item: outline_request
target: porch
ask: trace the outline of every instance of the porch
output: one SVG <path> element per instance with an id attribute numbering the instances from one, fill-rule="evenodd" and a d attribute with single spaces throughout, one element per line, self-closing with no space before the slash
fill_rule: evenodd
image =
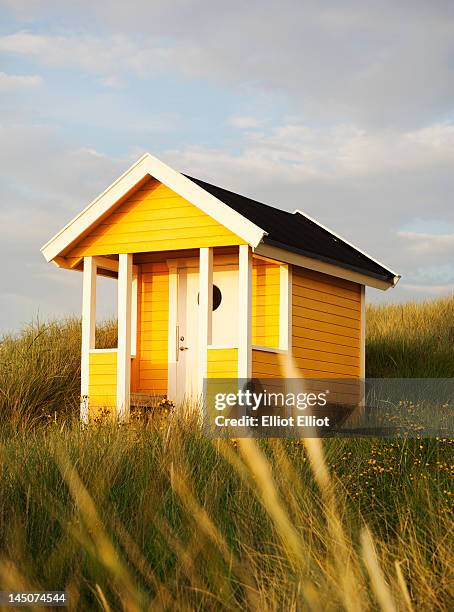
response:
<path id="1" fill-rule="evenodd" d="M 254 255 L 247 244 L 234 246 L 96 256 L 84 256 L 83 261 L 82 354 L 81 369 L 81 419 L 85 423 L 102 408 L 109 408 L 120 421 L 128 421 L 131 406 L 138 402 L 155 402 L 164 397 L 177 402 L 200 398 L 205 378 L 246 378 L 279 375 L 279 353 L 288 353 L 291 342 L 291 276 L 289 265 Z M 95 330 L 96 318 L 96 280 L 98 274 L 117 278 L 118 310 L 118 347 L 106 349 L 96 348 Z"/>

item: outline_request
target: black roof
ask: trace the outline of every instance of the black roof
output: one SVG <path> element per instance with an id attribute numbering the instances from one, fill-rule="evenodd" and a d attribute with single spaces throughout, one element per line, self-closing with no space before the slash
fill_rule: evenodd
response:
<path id="1" fill-rule="evenodd" d="M 263 242 L 270 245 L 283 248 L 300 254 L 356 271 L 381 280 L 390 281 L 394 279 L 395 274 L 382 266 L 352 246 L 319 225 L 301 213 L 293 213 L 270 206 L 195 178 L 185 175 L 189 179 L 265 231 L 268 235 L 264 237 Z"/>

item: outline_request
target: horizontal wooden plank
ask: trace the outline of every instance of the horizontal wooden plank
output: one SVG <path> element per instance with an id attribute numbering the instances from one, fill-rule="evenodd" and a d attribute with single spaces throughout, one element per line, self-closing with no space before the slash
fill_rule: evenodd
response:
<path id="1" fill-rule="evenodd" d="M 253 362 L 252 367 L 252 376 L 253 378 L 257 377 L 264 378 L 268 377 L 272 378 L 276 377 L 285 378 L 285 374 L 284 370 L 281 365 L 277 364 L 269 364 Z"/>
<path id="2" fill-rule="evenodd" d="M 212 378 L 223 379 L 227 378 L 229 379 L 238 378 L 238 368 L 236 367 L 214 368 L 208 367 L 207 372 L 207 378 Z"/>
<path id="3" fill-rule="evenodd" d="M 221 378 L 222 373 L 228 372 L 237 373 L 237 362 L 220 362 L 218 363 L 209 363 L 207 369 L 210 375 L 218 374 Z"/>
<path id="4" fill-rule="evenodd" d="M 267 329 L 274 326 L 278 327 L 279 325 L 278 321 L 276 317 L 272 317 L 269 315 L 255 314 L 253 317 L 253 324 L 258 327 L 262 326 Z"/>
<path id="5" fill-rule="evenodd" d="M 154 367 L 149 369 L 141 368 L 138 374 L 138 380 L 156 380 L 167 381 L 168 373 L 167 367 L 158 367 L 155 365 Z"/>
<path id="6" fill-rule="evenodd" d="M 202 228 L 219 229 L 220 224 L 214 220 L 208 217 L 197 218 L 184 216 L 157 221 L 124 221 L 120 223 L 113 224 L 109 222 L 99 224 L 90 234 L 90 237 L 117 236 L 130 236 L 132 240 L 137 233 L 144 234 L 160 232 L 164 232 L 178 235 L 179 231 L 193 231 L 194 229 L 199 233 Z"/>
<path id="7" fill-rule="evenodd" d="M 101 364 L 95 364 L 97 365 L 90 364 L 90 377 L 94 374 L 115 374 L 116 372 L 116 363 L 115 365 L 109 364 L 105 364 L 99 363 Z"/>
<path id="8" fill-rule="evenodd" d="M 357 330 L 359 331 L 360 326 L 360 322 L 343 316 L 322 312 L 315 310 L 296 306 L 293 310 L 293 319 L 296 325 L 304 326 L 304 321 L 311 320 L 334 324 L 341 328 L 345 328 Z M 340 329 L 338 333 L 342 333 Z"/>
<path id="9" fill-rule="evenodd" d="M 145 352 L 141 355 L 140 366 L 140 370 L 153 369 L 157 367 L 167 370 L 167 352 L 159 351 L 154 350 L 153 352 Z"/>
<path id="10" fill-rule="evenodd" d="M 339 334 L 338 326 L 319 322 L 306 320 L 304 326 L 293 324 L 292 331 L 293 342 L 298 345 L 304 345 L 306 340 L 326 342 L 338 345 L 351 347 L 359 349 L 360 345 L 360 331 L 347 328 L 342 328 L 342 335 Z"/>
<path id="11" fill-rule="evenodd" d="M 163 293 L 151 292 L 143 293 L 141 297 L 141 303 L 145 309 L 153 309 L 157 311 L 161 311 L 168 310 L 168 306 L 169 300 L 168 292 L 167 291 Z"/>
<path id="12" fill-rule="evenodd" d="M 256 349 L 252 349 L 252 358 L 254 362 L 259 363 L 266 363 L 279 364 L 281 361 L 281 353 L 274 353 L 267 351 L 261 351 Z"/>
<path id="13" fill-rule="evenodd" d="M 157 311 L 153 309 L 148 310 L 143 310 L 141 318 L 142 322 L 147 329 L 153 329 L 153 322 L 159 327 L 157 328 L 162 327 L 163 323 L 167 324 L 168 318 L 168 311 Z"/>
<path id="14" fill-rule="evenodd" d="M 156 341 L 167 342 L 168 337 L 168 333 L 167 329 L 157 329 L 152 332 L 149 330 L 147 330 L 148 333 L 142 337 L 141 342 L 141 347 L 144 349 L 151 349 Z"/>
<path id="15" fill-rule="evenodd" d="M 138 232 L 122 232 L 118 234 L 113 234 L 106 232 L 101 235 L 96 235 L 92 233 L 81 241 L 78 246 L 80 248 L 99 245 L 115 245 L 153 242 L 167 241 L 168 245 L 173 244 L 180 239 L 186 239 L 191 237 L 194 232 L 194 227 L 182 227 L 180 228 L 173 228 L 170 232 L 165 232 L 161 230 L 147 229 L 143 229 Z M 229 236 L 220 225 L 214 232 L 212 226 L 204 226 L 196 228 L 196 238 L 204 237 L 208 237 L 212 235 L 225 236 Z"/>
<path id="16" fill-rule="evenodd" d="M 142 273 L 141 278 L 140 286 L 140 290 L 143 294 L 158 293 L 168 293 L 169 282 L 169 278 L 168 274 L 158 273 Z"/>
<path id="17" fill-rule="evenodd" d="M 280 289 L 279 285 L 274 286 L 270 287 L 264 284 L 259 286 L 253 286 L 253 294 L 252 299 L 255 300 L 265 299 L 269 299 L 273 301 L 279 301 L 280 297 Z"/>
<path id="18" fill-rule="evenodd" d="M 317 301 L 306 297 L 303 298 L 299 297 L 295 297 L 293 301 L 293 307 L 296 312 L 298 307 L 311 309 L 316 311 L 334 314 L 358 321 L 360 317 L 360 308 L 354 308 L 341 306 L 326 302 Z"/>
<path id="19" fill-rule="evenodd" d="M 166 380 L 168 371 L 167 364 L 159 363 L 154 363 L 150 366 L 148 363 L 149 367 L 144 367 L 146 366 L 140 368 L 140 378 L 149 379 L 155 379 Z"/>
<path id="20" fill-rule="evenodd" d="M 299 357 L 294 359 L 296 366 L 304 370 L 329 374 L 334 374 L 352 376 L 359 376 L 359 366 L 350 366 L 323 361 L 312 359 L 306 359 Z"/>
<path id="21" fill-rule="evenodd" d="M 106 374 L 102 373 L 98 373 L 94 374 L 90 373 L 89 381 L 89 385 L 103 385 L 107 384 L 116 385 L 116 372 L 114 373 L 110 373 Z"/>
<path id="22" fill-rule="evenodd" d="M 336 363 L 344 365 L 350 365 L 355 367 L 359 367 L 359 355 L 347 355 L 325 351 L 318 349 L 311 349 L 307 347 L 293 347 L 293 357 L 299 358 L 310 359 L 332 363 Z"/>
<path id="23" fill-rule="evenodd" d="M 169 206 L 162 208 L 158 204 L 149 207 L 145 206 L 138 206 L 136 202 L 135 206 L 126 207 L 119 211 L 112 213 L 108 218 L 112 223 L 135 222 L 141 222 L 145 223 L 150 222 L 164 221 L 169 219 Z M 172 208 L 172 212 L 176 217 L 199 218 L 204 216 L 198 208 L 194 207 L 190 207 L 178 200 L 174 200 Z"/>
<path id="24" fill-rule="evenodd" d="M 252 317 L 261 316 L 278 317 L 279 313 L 279 303 L 256 303 L 252 302 Z"/>
<path id="25" fill-rule="evenodd" d="M 224 360 L 236 360 L 238 355 L 238 349 L 234 348 L 221 349 L 215 348 L 209 348 L 208 350 L 207 357 L 209 362 L 213 361 Z"/>
<path id="26" fill-rule="evenodd" d="M 353 311 L 358 312 L 360 311 L 360 301 L 355 299 L 351 299 L 341 296 L 316 290 L 305 288 L 298 294 L 294 294 L 293 300 L 297 303 L 303 299 L 308 299 L 317 303 L 327 303 L 353 310 Z"/>
<path id="27" fill-rule="evenodd" d="M 114 379 L 113 384 L 109 381 L 109 383 L 106 383 L 98 381 L 90 382 L 89 387 L 89 393 L 106 394 L 111 393 L 116 395 L 116 383 Z"/>
<path id="28" fill-rule="evenodd" d="M 89 360 L 90 366 L 95 365 L 109 365 L 109 364 L 113 365 L 117 363 L 117 353 L 113 351 L 107 352 L 91 352 L 89 355 Z"/>
<path id="29" fill-rule="evenodd" d="M 359 344 L 352 346 L 347 346 L 319 340 L 308 338 L 298 338 L 299 342 L 296 342 L 294 337 L 293 345 L 295 349 L 302 349 L 319 350 L 323 352 L 338 353 L 336 354 L 347 355 L 359 358 L 360 352 Z"/>
<path id="30" fill-rule="evenodd" d="M 254 334 L 253 332 L 252 337 L 252 344 L 258 346 L 262 346 L 272 348 L 279 348 L 279 335 L 277 334 L 272 335 L 268 336 L 269 335 Z"/>
<path id="31" fill-rule="evenodd" d="M 355 301 L 360 301 L 360 286 L 352 283 L 351 285 L 343 286 L 339 286 L 339 284 L 335 282 L 323 282 L 311 278 L 299 277 L 294 274 L 292 278 L 293 294 L 300 295 L 306 289 L 310 289 L 334 295 Z"/>
<path id="32" fill-rule="evenodd" d="M 335 360 L 330 356 L 330 360 L 326 359 L 322 359 L 317 355 L 314 357 L 307 357 L 294 355 L 294 361 L 296 366 L 314 370 L 332 372 L 336 372 L 344 374 L 358 375 L 359 371 L 359 360 L 358 364 L 340 363 L 338 358 L 343 356 L 334 356 Z M 285 361 L 280 361 L 273 359 L 273 354 L 264 352 L 261 354 L 256 354 L 253 358 L 253 363 L 260 364 L 260 366 L 273 367 L 280 367 L 284 365 Z"/>
<path id="33" fill-rule="evenodd" d="M 293 266 L 293 278 L 309 280 L 316 282 L 321 282 L 354 291 L 359 289 L 359 285 L 352 281 L 329 275 L 324 273 L 295 266 Z"/>

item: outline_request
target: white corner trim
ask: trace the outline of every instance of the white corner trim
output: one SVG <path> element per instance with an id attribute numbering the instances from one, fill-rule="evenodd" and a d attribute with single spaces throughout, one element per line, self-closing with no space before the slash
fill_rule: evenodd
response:
<path id="1" fill-rule="evenodd" d="M 347 240 L 342 236 L 340 235 L 299 209 L 295 209 L 292 214 L 299 214 L 305 217 L 323 229 L 350 246 L 360 253 L 367 257 L 374 262 L 389 271 L 394 277 L 393 285 L 394 287 L 402 276 L 392 270 L 386 265 L 382 263 L 376 259 L 372 257 L 366 252 L 360 249 L 355 245 Z"/>
<path id="2" fill-rule="evenodd" d="M 238 300 L 238 378 L 246 379 L 250 379 L 252 375 L 252 254 L 249 245 L 239 245 L 239 251 Z"/>
<path id="3" fill-rule="evenodd" d="M 40 249 L 48 262 L 52 260 L 73 243 L 84 232 L 97 222 L 101 216 L 105 214 L 123 197 L 143 180 L 148 174 L 164 184 L 207 214 L 245 241 L 255 247 L 260 243 L 266 232 L 183 175 L 146 152 L 141 158 L 75 217 Z"/>

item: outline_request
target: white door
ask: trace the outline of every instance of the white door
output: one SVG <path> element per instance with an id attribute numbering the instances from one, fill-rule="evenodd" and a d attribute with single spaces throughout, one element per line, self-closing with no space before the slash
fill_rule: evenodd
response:
<path id="1" fill-rule="evenodd" d="M 178 402 L 198 398 L 198 317 L 199 273 L 197 268 L 178 268 L 177 326 L 176 398 Z M 211 346 L 221 348 L 238 346 L 238 270 L 223 266 L 215 266 L 213 272 L 213 305 Z"/>

